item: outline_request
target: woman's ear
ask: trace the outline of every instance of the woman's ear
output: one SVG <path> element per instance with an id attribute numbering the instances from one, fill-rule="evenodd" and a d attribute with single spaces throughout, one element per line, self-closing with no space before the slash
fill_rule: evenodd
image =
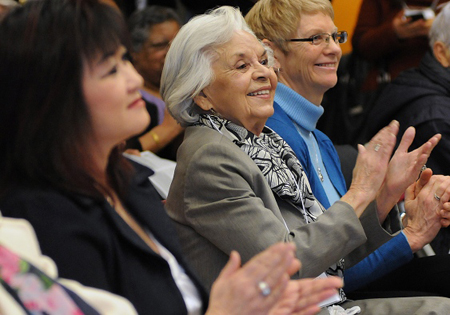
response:
<path id="1" fill-rule="evenodd" d="M 447 68 L 450 67 L 450 51 L 444 43 L 440 41 L 436 41 L 433 46 L 433 53 L 435 57 L 443 67 Z"/>
<path id="2" fill-rule="evenodd" d="M 269 46 L 272 50 L 274 49 L 274 45 L 273 44 L 270 40 L 266 39 L 264 39 L 262 40 L 263 44 L 266 44 L 264 45 Z"/>
<path id="3" fill-rule="evenodd" d="M 281 67 L 280 63 L 278 59 L 279 50 L 273 42 L 267 39 L 264 39 L 262 40 L 263 44 L 264 44 L 272 49 L 274 56 L 274 64 L 273 68 L 276 69 L 280 69 Z"/>
<path id="4" fill-rule="evenodd" d="M 201 91 L 198 95 L 193 98 L 194 102 L 202 109 L 205 111 L 209 111 L 213 108 L 211 103 L 208 98 L 204 92 L 205 91 Z"/>

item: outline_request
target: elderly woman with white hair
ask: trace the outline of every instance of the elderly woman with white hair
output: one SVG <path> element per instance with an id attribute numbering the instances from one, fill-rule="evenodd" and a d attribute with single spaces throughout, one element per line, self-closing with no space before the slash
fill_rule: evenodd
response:
<path id="1" fill-rule="evenodd" d="M 161 93 L 171 114 L 182 124 L 187 126 L 185 138 L 178 152 L 176 170 L 166 205 L 167 211 L 176 224 L 185 254 L 199 274 L 205 285 L 209 287 L 227 260 L 232 249 L 237 249 L 244 262 L 277 241 L 294 242 L 297 248 L 296 255 L 305 267 L 293 277 L 310 277 L 336 275 L 343 277 L 344 260 L 355 264 L 391 238 L 398 228 L 394 217 L 382 227 L 379 222 L 379 216 L 385 216 L 393 205 L 378 208 L 374 202 L 387 173 L 397 175 L 408 170 L 418 171 L 440 137 L 434 137 L 421 148 L 417 158 L 390 168 L 389 160 L 399 123 L 393 122 L 378 133 L 365 147 L 359 145 L 359 154 L 350 190 L 326 211 L 314 197 L 301 165 L 292 150 L 280 136 L 265 126 L 266 119 L 273 114 L 273 101 L 277 80 L 272 64 L 272 51 L 261 44 L 246 24 L 239 10 L 228 7 L 220 7 L 206 14 L 194 18 L 182 28 L 174 40 L 167 55 L 161 83 Z M 345 308 L 359 306 L 365 314 L 402 313 L 431 314 L 431 310 L 442 312 L 449 307 L 449 300 L 438 298 L 417 298 L 347 301 L 342 290 L 329 304 L 338 303 Z M 415 203 L 420 205 L 433 188 L 420 181 L 416 189 Z"/>

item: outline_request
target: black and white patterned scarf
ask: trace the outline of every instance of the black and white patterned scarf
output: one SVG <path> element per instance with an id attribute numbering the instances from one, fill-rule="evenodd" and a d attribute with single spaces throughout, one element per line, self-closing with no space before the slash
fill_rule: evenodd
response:
<path id="1" fill-rule="evenodd" d="M 307 177 L 300 163 L 291 147 L 275 132 L 268 127 L 264 127 L 262 132 L 258 137 L 243 127 L 235 124 L 227 120 L 214 115 L 208 115 L 202 114 L 195 125 L 201 125 L 206 126 L 219 132 L 228 138 L 245 152 L 255 163 L 259 168 L 263 174 L 272 191 L 282 199 L 290 203 L 300 211 L 306 223 L 315 222 L 320 215 L 326 210 L 323 207 L 317 200 L 313 194 Z M 327 269 L 325 274 L 336 276 L 343 278 L 344 260 L 340 259 L 337 263 Z M 342 289 L 340 291 L 341 301 L 345 301 L 346 297 Z"/>

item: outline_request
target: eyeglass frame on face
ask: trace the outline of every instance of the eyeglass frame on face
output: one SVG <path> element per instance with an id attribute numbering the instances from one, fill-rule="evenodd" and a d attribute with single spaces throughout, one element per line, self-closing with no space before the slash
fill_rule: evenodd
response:
<path id="1" fill-rule="evenodd" d="M 319 45 L 323 43 L 325 43 L 329 44 L 330 40 L 330 38 L 334 38 L 333 39 L 336 44 L 341 44 L 346 42 L 348 38 L 348 33 L 345 31 L 339 31 L 331 34 L 327 33 L 321 33 L 313 35 L 308 38 L 290 39 L 285 40 L 285 41 L 292 42 L 311 42 L 312 45 Z"/>

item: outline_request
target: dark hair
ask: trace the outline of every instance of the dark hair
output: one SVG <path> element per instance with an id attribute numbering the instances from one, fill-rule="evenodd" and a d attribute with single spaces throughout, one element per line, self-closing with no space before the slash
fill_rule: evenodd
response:
<path id="1" fill-rule="evenodd" d="M 149 36 L 152 27 L 157 24 L 160 24 L 167 21 L 174 21 L 180 25 L 182 25 L 181 20 L 177 14 L 174 10 L 168 7 L 153 5 L 140 10 L 135 11 L 128 20 L 128 26 L 131 36 L 132 47 L 134 52 L 138 52 L 141 50 L 142 46 L 147 40 Z"/>
<path id="2" fill-rule="evenodd" d="M 101 54 L 116 51 L 121 44 L 129 47 L 125 22 L 119 12 L 112 7 L 97 0 L 44 0 L 42 1 L 28 1 L 25 5 L 10 12 L 0 23 L 0 104 L 0 195 L 15 184 L 44 185 L 51 185 L 57 188 L 80 192 L 99 197 L 108 191 L 96 183 L 99 173 L 93 164 L 87 144 L 92 127 L 82 88 L 83 61 L 91 62 Z M 119 148 L 115 148 L 111 154 L 108 167 L 108 178 L 113 188 L 122 196 L 125 188 L 130 166 L 121 155 Z"/>

